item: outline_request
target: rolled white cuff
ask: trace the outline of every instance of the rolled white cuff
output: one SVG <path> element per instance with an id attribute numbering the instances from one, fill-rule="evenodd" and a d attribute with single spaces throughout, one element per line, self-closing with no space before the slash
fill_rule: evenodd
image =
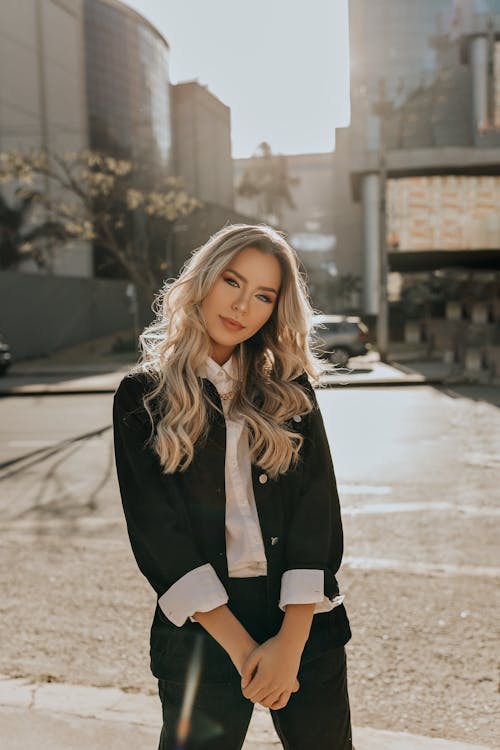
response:
<path id="1" fill-rule="evenodd" d="M 166 617 L 179 627 L 183 625 L 189 616 L 192 621 L 196 621 L 190 616 L 199 611 L 204 612 L 209 611 L 228 602 L 229 596 L 211 564 L 207 563 L 188 572 L 174 583 L 157 601 Z"/>
<path id="2" fill-rule="evenodd" d="M 324 595 L 324 571 L 313 569 L 295 569 L 286 571 L 282 576 L 279 606 L 282 611 L 286 611 L 286 604 L 299 604 L 316 603 L 313 614 L 329 611 L 342 603 L 345 597 L 342 595 L 337 596 L 332 600 Z"/>

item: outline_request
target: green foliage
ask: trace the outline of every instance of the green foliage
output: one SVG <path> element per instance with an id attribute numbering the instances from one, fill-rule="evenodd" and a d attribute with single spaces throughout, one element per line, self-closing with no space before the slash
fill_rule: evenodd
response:
<path id="1" fill-rule="evenodd" d="M 245 171 L 242 175 L 236 188 L 237 194 L 243 197 L 258 199 L 260 213 L 267 218 L 274 217 L 277 222 L 281 222 L 282 207 L 285 205 L 292 209 L 296 208 L 291 192 L 291 187 L 298 183 L 300 179 L 289 177 L 286 156 L 272 154 L 270 145 L 266 142 L 262 142 L 257 149 L 257 154 L 253 157 Z"/>
<path id="2" fill-rule="evenodd" d="M 361 292 L 362 286 L 362 281 L 360 276 L 354 274 L 348 273 L 336 277 L 332 283 L 332 295 L 342 309 L 351 300 L 352 294 Z"/>

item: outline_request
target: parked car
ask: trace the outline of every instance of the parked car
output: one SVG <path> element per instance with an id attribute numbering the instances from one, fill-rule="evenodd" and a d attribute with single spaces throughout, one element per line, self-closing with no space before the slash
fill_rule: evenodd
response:
<path id="1" fill-rule="evenodd" d="M 371 344 L 367 341 L 369 329 L 359 316 L 327 315 L 316 315 L 313 319 L 314 326 L 313 339 L 318 353 L 328 358 L 331 363 L 345 366 L 350 357 L 364 355 L 371 349 Z"/>
<path id="2" fill-rule="evenodd" d="M 0 376 L 6 373 L 11 364 L 11 354 L 10 347 L 0 333 Z"/>

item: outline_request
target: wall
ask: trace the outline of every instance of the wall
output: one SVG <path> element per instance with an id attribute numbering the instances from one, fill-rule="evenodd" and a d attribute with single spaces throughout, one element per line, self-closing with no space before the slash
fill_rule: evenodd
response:
<path id="1" fill-rule="evenodd" d="M 230 109 L 218 99 L 205 87 L 195 82 L 186 82 L 172 86 L 174 143 L 176 174 L 183 177 L 185 186 L 188 192 L 203 201 L 209 201 L 229 208 L 233 207 L 233 198 Z"/>
<path id="2" fill-rule="evenodd" d="M 128 300 L 125 293 L 127 282 L 120 280 L 90 279 L 75 277 L 64 277 L 4 271 L 0 273 L 0 332 L 10 344 L 14 359 L 47 355 L 58 350 L 93 338 L 110 334 L 116 331 L 132 327 L 133 323 Z"/>
<path id="3" fill-rule="evenodd" d="M 0 151 L 17 150 L 41 150 L 57 153 L 80 150 L 87 147 L 87 115 L 85 91 L 82 0 L 1 0 L 0 5 Z M 88 277 L 92 272 L 91 246 L 83 242 L 64 247 L 58 247 L 53 258 L 53 272 L 60 275 Z M 45 183 L 41 188 L 57 198 L 58 190 L 55 184 Z"/>

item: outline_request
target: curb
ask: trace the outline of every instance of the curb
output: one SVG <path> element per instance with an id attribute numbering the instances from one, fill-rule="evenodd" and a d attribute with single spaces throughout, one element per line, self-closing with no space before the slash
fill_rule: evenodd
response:
<path id="1" fill-rule="evenodd" d="M 407 387 L 424 386 L 433 386 L 468 385 L 475 384 L 467 380 L 448 380 L 440 378 L 429 378 L 420 380 L 399 380 L 395 379 L 334 382 L 325 382 L 324 389 L 347 388 Z M 64 396 L 72 395 L 113 394 L 117 388 L 112 387 L 80 388 L 71 389 L 67 388 L 56 388 L 50 389 L 32 388 L 26 387 L 0 388 L 0 398 L 17 397 Z"/>
<path id="2" fill-rule="evenodd" d="M 404 373 L 408 375 L 414 375 L 416 371 L 405 365 L 397 361 L 392 360 L 388 360 L 388 364 L 392 367 L 399 370 Z"/>
<path id="3" fill-rule="evenodd" d="M 35 387 L 30 390 L 28 386 L 24 386 L 5 389 L 0 389 L 0 398 L 12 397 L 49 396 L 87 395 L 96 394 L 113 394 L 116 389 L 108 387 L 104 388 L 82 388 L 70 389 L 66 388 L 42 389 Z"/>
<path id="4" fill-rule="evenodd" d="M 0 674 L 0 734 L 10 742 L 2 746 L 11 750 L 33 746 L 29 742 L 36 735 L 36 747 L 63 750 L 70 746 L 74 749 L 92 746 L 94 750 L 109 750 L 123 745 L 113 743 L 126 732 L 128 747 L 135 739 L 142 742 L 149 737 L 158 738 L 161 726 L 161 705 L 157 696 L 126 692 L 117 688 L 102 688 L 64 683 L 34 683 L 25 678 L 11 678 Z M 357 750 L 490 750 L 486 747 L 448 740 L 364 727 L 353 728 L 353 737 Z M 282 746 L 274 730 L 269 710 L 257 705 L 253 713 L 243 750 L 276 750 Z M 30 713 L 30 721 L 21 721 L 26 712 Z"/>
<path id="5" fill-rule="evenodd" d="M 0 387 L 0 398 L 5 397 L 56 396 L 100 394 L 114 394 L 119 381 L 115 386 L 83 386 L 71 387 L 66 384 L 60 386 L 56 384 L 15 386 L 4 388 Z M 405 378 L 356 379 L 352 375 L 350 379 L 330 378 L 325 378 L 322 382 L 324 388 L 361 387 L 400 387 L 451 384 L 443 378 L 426 378 L 419 374 L 412 373 L 413 377 L 409 376 Z M 467 380 L 462 382 L 467 385 Z M 456 380 L 452 384 L 458 384 Z"/>
<path id="6" fill-rule="evenodd" d="M 345 374 L 327 375 L 322 378 L 321 383 L 324 388 L 389 387 L 473 385 L 495 387 L 499 382 L 485 383 L 472 375 L 446 373 L 427 376 L 421 372 L 395 360 L 390 360 L 384 364 L 378 376 L 371 378 L 362 373 L 357 374 L 352 371 Z M 41 396 L 104 394 L 113 394 L 127 368 L 112 371 L 100 372 L 92 371 L 76 373 L 55 372 L 51 373 L 39 373 L 39 377 L 52 377 L 59 376 L 59 382 L 15 384 L 4 386 L 0 383 L 0 398 L 10 397 Z M 29 376 L 35 378 L 36 373 Z M 393 376 L 391 370 L 395 371 Z"/>

